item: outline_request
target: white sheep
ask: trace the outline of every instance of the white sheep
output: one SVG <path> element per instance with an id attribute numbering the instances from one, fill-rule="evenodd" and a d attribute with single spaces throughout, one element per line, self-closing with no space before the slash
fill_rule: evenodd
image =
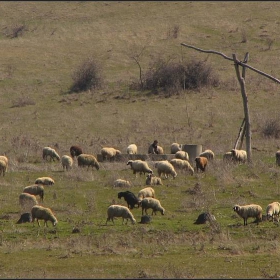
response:
<path id="1" fill-rule="evenodd" d="M 208 149 L 207 149 L 198 155 L 200 156 L 198 157 L 205 157 L 209 160 L 213 160 L 215 156 L 214 152 L 212 150 Z"/>
<path id="2" fill-rule="evenodd" d="M 159 146 L 157 146 L 157 154 L 164 154 L 164 152 L 163 147 Z"/>
<path id="3" fill-rule="evenodd" d="M 280 166 L 280 150 L 279 150 L 275 153 L 276 165 Z"/>
<path id="4" fill-rule="evenodd" d="M 37 195 L 41 198 L 42 202 L 44 198 L 44 186 L 39 184 L 35 184 L 28 186 L 24 187 L 23 192 L 24 193 L 28 193 L 36 196 Z"/>
<path id="5" fill-rule="evenodd" d="M 103 160 L 109 160 L 111 161 L 115 159 L 116 157 L 121 155 L 121 151 L 111 147 L 105 147 L 101 149 L 101 154 L 103 158 Z"/>
<path id="6" fill-rule="evenodd" d="M 224 153 L 223 157 L 223 161 L 228 162 L 232 161 L 233 160 L 232 153 L 233 152 L 227 152 L 225 153 Z"/>
<path id="7" fill-rule="evenodd" d="M 21 193 L 19 196 L 19 203 L 22 208 L 23 212 L 30 212 L 32 207 L 35 205 L 38 205 L 38 202 L 35 196 L 31 194 L 27 193 Z"/>
<path id="8" fill-rule="evenodd" d="M 56 150 L 50 147 L 44 147 L 43 150 L 42 156 L 44 160 L 47 160 L 49 156 L 50 160 L 56 161 L 54 160 L 56 160 L 60 161 L 60 157 L 56 151 Z"/>
<path id="9" fill-rule="evenodd" d="M 142 216 L 144 213 L 144 209 L 146 214 L 147 214 L 147 209 L 152 209 L 152 215 L 155 214 L 156 216 L 156 212 L 159 211 L 160 211 L 161 214 L 164 215 L 165 210 L 161 205 L 160 201 L 157 199 L 149 197 L 147 197 L 142 200 L 141 199 L 140 205 L 142 208 Z"/>
<path id="10" fill-rule="evenodd" d="M 62 164 L 63 170 L 68 170 L 72 168 L 73 164 L 73 159 L 72 157 L 67 155 L 63 155 L 61 158 L 61 162 Z"/>
<path id="11" fill-rule="evenodd" d="M 175 180 L 175 178 L 177 175 L 177 174 L 172 164 L 166 160 L 162 161 L 159 161 L 155 163 L 155 168 L 157 168 L 157 171 L 160 178 L 162 174 L 163 176 L 164 174 L 165 179 L 166 177 L 167 179 L 170 174 Z"/>
<path id="12" fill-rule="evenodd" d="M 173 143 L 171 145 L 171 154 L 174 154 L 178 151 L 182 151 L 182 144 L 174 143 Z"/>
<path id="13" fill-rule="evenodd" d="M 114 181 L 113 185 L 114 187 L 129 188 L 132 186 L 131 182 L 127 180 L 122 179 L 118 179 Z"/>
<path id="14" fill-rule="evenodd" d="M 3 155 L 1 157 L 0 155 L 0 160 L 2 160 L 6 162 L 6 173 L 8 169 L 8 163 L 9 161 L 7 157 Z"/>
<path id="15" fill-rule="evenodd" d="M 34 222 L 36 219 L 39 227 L 40 225 L 39 219 L 40 220 L 44 220 L 44 224 L 45 228 L 47 226 L 48 228 L 47 222 L 50 221 L 55 227 L 58 222 L 57 219 L 50 208 L 46 208 L 42 206 L 36 205 L 32 207 L 31 212 L 32 219 L 33 225 L 34 227 Z"/>
<path id="16" fill-rule="evenodd" d="M 153 173 L 152 169 L 149 167 L 147 162 L 140 160 L 129 160 L 127 163 L 127 165 L 130 165 L 132 170 L 133 170 L 133 174 L 137 174 L 138 172 L 141 176 L 142 173 Z"/>
<path id="17" fill-rule="evenodd" d="M 233 149 L 231 151 L 233 160 L 236 162 L 241 163 L 245 163 L 247 160 L 247 152 L 245 150 L 241 150 Z"/>
<path id="18" fill-rule="evenodd" d="M 40 177 L 35 180 L 35 184 L 39 184 L 43 185 L 48 186 L 54 185 L 55 182 L 53 181 L 55 180 L 50 177 Z"/>
<path id="19" fill-rule="evenodd" d="M 162 182 L 161 178 L 158 177 L 153 174 L 147 174 L 146 179 L 146 185 L 163 185 Z"/>
<path id="20" fill-rule="evenodd" d="M 90 165 L 92 168 L 95 167 L 97 171 L 98 169 L 99 171 L 100 165 L 95 156 L 90 154 L 82 154 L 77 157 L 78 165 L 80 167 L 82 167 L 87 166 L 89 170 Z"/>
<path id="21" fill-rule="evenodd" d="M 139 201 L 147 197 L 150 197 L 154 198 L 155 196 L 155 192 L 153 188 L 151 187 L 147 187 L 142 189 L 138 192 L 137 198 L 138 196 Z"/>
<path id="22" fill-rule="evenodd" d="M 122 217 L 123 219 L 122 224 L 124 223 L 124 219 L 126 219 L 126 225 L 129 219 L 133 225 L 134 223 L 135 225 L 136 221 L 133 215 L 129 209 L 128 207 L 119 205 L 110 205 L 107 210 L 107 217 L 106 224 L 107 226 L 107 222 L 111 220 L 113 223 L 114 225 L 114 218 L 117 217 Z"/>
<path id="23" fill-rule="evenodd" d="M 2 160 L 0 160 L 0 176 L 2 174 L 4 177 L 7 170 L 7 165 L 6 161 Z"/>
<path id="24" fill-rule="evenodd" d="M 192 176 L 194 173 L 194 169 L 189 162 L 190 161 L 175 158 L 173 159 L 171 159 L 170 162 L 174 167 L 180 169 L 184 170 L 189 171 Z"/>
<path id="25" fill-rule="evenodd" d="M 249 205 L 243 205 L 245 206 L 235 205 L 233 208 L 233 209 L 244 221 L 244 226 L 247 225 L 247 220 L 249 217 L 256 218 L 257 224 L 262 220 L 262 207 L 259 205 L 255 204 L 251 204 Z"/>
<path id="26" fill-rule="evenodd" d="M 272 218 L 272 221 L 273 223 L 276 217 L 277 222 L 279 222 L 280 208 L 280 203 L 278 202 L 273 202 L 269 204 L 268 204 L 266 209 L 267 219 L 270 220 L 268 219 Z"/>
<path id="27" fill-rule="evenodd" d="M 130 144 L 127 148 L 127 154 L 137 154 L 138 149 L 136 145 L 137 144 Z"/>
<path id="28" fill-rule="evenodd" d="M 187 152 L 183 151 L 177 151 L 175 154 L 175 158 L 185 160 L 189 160 L 189 154 Z"/>

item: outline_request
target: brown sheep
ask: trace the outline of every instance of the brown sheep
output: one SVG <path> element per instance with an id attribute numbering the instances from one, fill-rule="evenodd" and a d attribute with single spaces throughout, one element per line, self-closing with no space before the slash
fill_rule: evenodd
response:
<path id="1" fill-rule="evenodd" d="M 207 162 L 208 164 L 208 159 L 205 157 L 197 157 L 195 158 L 196 166 L 196 170 L 198 173 L 199 169 L 203 172 L 206 170 Z"/>
<path id="2" fill-rule="evenodd" d="M 70 153 L 72 157 L 72 158 L 77 157 L 81 154 L 83 153 L 82 148 L 78 146 L 74 146 L 76 145 L 70 147 Z"/>

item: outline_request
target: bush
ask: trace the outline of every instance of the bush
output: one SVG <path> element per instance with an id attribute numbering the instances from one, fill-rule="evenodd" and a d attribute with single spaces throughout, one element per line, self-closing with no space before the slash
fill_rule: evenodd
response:
<path id="1" fill-rule="evenodd" d="M 277 118 L 273 118 L 266 120 L 262 128 L 262 134 L 264 137 L 271 138 L 276 138 L 276 139 L 280 138 L 280 128 L 279 117 L 275 117 Z"/>
<path id="2" fill-rule="evenodd" d="M 102 72 L 101 68 L 97 61 L 95 59 L 91 58 L 83 62 L 73 74 L 72 76 L 73 82 L 72 86 L 70 88 L 70 92 L 80 92 L 89 90 L 101 87 L 103 83 Z"/>
<path id="3" fill-rule="evenodd" d="M 219 83 L 217 76 L 213 72 L 212 68 L 204 62 L 198 61 L 192 61 L 184 63 L 167 62 L 160 58 L 150 67 L 150 69 L 143 77 L 142 90 L 150 90 L 155 93 L 160 90 L 172 92 L 176 92 L 187 89 L 192 90 L 197 89 L 198 91 L 201 87 L 208 86 L 217 86 Z M 138 84 L 138 89 L 142 87 Z M 135 82 L 133 85 L 135 89 Z"/>

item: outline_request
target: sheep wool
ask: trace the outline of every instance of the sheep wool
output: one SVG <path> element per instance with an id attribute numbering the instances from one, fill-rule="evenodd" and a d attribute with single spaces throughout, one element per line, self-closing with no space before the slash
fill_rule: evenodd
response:
<path id="1" fill-rule="evenodd" d="M 4 172 L 7 172 L 8 168 L 8 163 L 9 161 L 7 157 L 3 155 L 1 157 L 0 155 L 0 160 L 3 160 L 6 164 L 6 171 Z"/>
<path id="2" fill-rule="evenodd" d="M 177 151 L 181 151 L 182 149 L 182 145 L 177 143 L 172 143 L 171 146 L 171 154 L 176 154 Z"/>
<path id="3" fill-rule="evenodd" d="M 275 153 L 276 165 L 279 166 L 280 166 L 280 150 L 279 150 Z"/>
<path id="4" fill-rule="evenodd" d="M 70 149 L 70 153 L 72 158 L 76 157 L 83 153 L 82 148 L 78 146 L 74 145 L 75 146 L 71 146 Z"/>
<path id="5" fill-rule="evenodd" d="M 149 167 L 147 162 L 140 160 L 129 160 L 127 163 L 127 165 L 130 165 L 132 170 L 133 170 L 133 174 L 137 174 L 138 172 L 141 176 L 142 173 L 153 173 L 152 169 Z"/>
<path id="6" fill-rule="evenodd" d="M 114 187 L 129 188 L 132 186 L 131 182 L 127 180 L 122 179 L 118 179 L 114 181 L 113 186 Z"/>
<path id="7" fill-rule="evenodd" d="M 19 196 L 19 203 L 21 207 L 24 212 L 30 212 L 32 207 L 35 205 L 38 205 L 38 202 L 35 196 L 31 194 L 27 193 L 21 193 Z"/>
<path id="8" fill-rule="evenodd" d="M 62 164 L 63 170 L 67 170 L 66 171 L 72 168 L 73 164 L 73 158 L 67 155 L 63 155 L 61 158 L 61 162 Z"/>
<path id="9" fill-rule="evenodd" d="M 205 157 L 197 157 L 195 158 L 196 168 L 197 173 L 200 169 L 203 173 L 206 169 L 206 167 L 208 163 L 208 159 Z"/>
<path id="10" fill-rule="evenodd" d="M 82 154 L 77 157 L 78 165 L 80 167 L 82 167 L 87 166 L 89 170 L 90 165 L 92 168 L 95 167 L 97 171 L 100 167 L 99 163 L 94 155 L 88 154 Z"/>
<path id="11" fill-rule="evenodd" d="M 128 208 L 133 209 L 136 204 L 138 208 L 139 206 L 139 200 L 135 195 L 135 194 L 129 191 L 124 191 L 126 192 L 119 192 L 118 195 L 118 199 L 121 199 L 123 197 L 124 199 L 127 203 Z"/>
<path id="12" fill-rule="evenodd" d="M 2 160 L 0 160 L 0 176 L 2 174 L 4 178 L 7 169 L 7 165 L 6 161 Z"/>
<path id="13" fill-rule="evenodd" d="M 142 200 L 141 199 L 140 205 L 142 208 L 142 217 L 144 213 L 144 210 L 147 216 L 147 209 L 152 209 L 152 215 L 155 214 L 155 216 L 157 211 L 159 211 L 163 216 L 165 212 L 165 210 L 161 205 L 160 201 L 157 199 L 149 197 L 147 197 Z"/>
<path id="14" fill-rule="evenodd" d="M 115 159 L 119 156 L 121 155 L 121 151 L 111 147 L 105 147 L 101 149 L 101 154 L 103 158 L 103 160 L 109 160 L 111 161 Z"/>
<path id="15" fill-rule="evenodd" d="M 169 161 L 165 160 L 161 161 L 159 161 L 155 163 L 155 167 L 157 168 L 158 175 L 160 178 L 163 174 L 165 179 L 166 178 L 167 179 L 170 174 L 173 178 L 174 180 L 177 175 L 177 174 L 173 166 Z"/>
<path id="16" fill-rule="evenodd" d="M 137 144 L 130 144 L 127 148 L 127 154 L 137 154 L 138 149 L 136 145 Z"/>
<path id="17" fill-rule="evenodd" d="M 158 177 L 153 174 L 147 174 L 146 179 L 146 185 L 163 185 L 161 178 Z"/>
<path id="18" fill-rule="evenodd" d="M 50 177 L 40 177 L 35 180 L 35 184 L 41 184 L 47 186 L 55 185 L 54 184 L 55 182 L 53 181 L 55 180 Z"/>
<path id="19" fill-rule="evenodd" d="M 280 203 L 278 202 L 273 202 L 269 204 L 268 204 L 266 209 L 267 219 L 270 220 L 268 219 L 272 218 L 272 222 L 274 222 L 275 218 L 277 222 L 279 222 L 280 210 Z"/>
<path id="20" fill-rule="evenodd" d="M 151 187 L 147 187 L 142 189 L 138 192 L 138 199 L 141 200 L 145 198 L 146 197 L 153 197 L 154 199 L 155 195 L 155 192 L 153 188 Z"/>
<path id="21" fill-rule="evenodd" d="M 47 222 L 49 221 L 54 225 L 52 226 L 56 226 L 58 222 L 51 209 L 43 207 L 43 206 L 36 205 L 32 207 L 31 212 L 32 219 L 33 225 L 34 227 L 34 222 L 36 219 L 39 227 L 40 225 L 39 219 L 40 220 L 44 220 L 44 226 L 47 227 L 48 227 Z"/>
<path id="22" fill-rule="evenodd" d="M 49 159 L 54 161 L 56 160 L 60 161 L 60 157 L 56 151 L 56 150 L 50 147 L 45 147 L 43 148 L 43 152 L 42 156 L 44 160 L 47 160 L 49 157 Z"/>
<path id="23" fill-rule="evenodd" d="M 190 163 L 187 160 L 177 159 L 176 158 L 171 160 L 170 159 L 170 163 L 176 168 L 184 170 L 189 171 L 189 172 L 192 176 L 194 174 L 194 170 Z"/>
<path id="24" fill-rule="evenodd" d="M 245 163 L 247 160 L 247 152 L 245 150 L 241 150 L 233 149 L 231 151 L 233 160 L 236 162 L 241 163 Z"/>
<path id="25" fill-rule="evenodd" d="M 215 156 L 213 151 L 209 149 L 207 149 L 201 153 L 200 154 L 199 156 L 201 157 L 205 157 L 209 160 L 213 160 Z"/>
<path id="26" fill-rule="evenodd" d="M 189 162 L 189 154 L 187 152 L 183 151 L 177 151 L 175 154 L 175 158 L 184 160 L 188 160 Z"/>
<path id="27" fill-rule="evenodd" d="M 243 205 L 245 206 L 235 205 L 233 208 L 233 209 L 244 221 L 244 226 L 248 224 L 247 223 L 248 218 L 253 217 L 251 218 L 256 218 L 257 224 L 262 220 L 262 207 L 259 205 L 255 204 L 251 204 L 249 205 Z"/>
<path id="28" fill-rule="evenodd" d="M 107 217 L 106 224 L 107 226 L 107 222 L 111 220 L 113 223 L 114 225 L 114 218 L 117 217 L 122 217 L 123 219 L 122 223 L 123 225 L 125 218 L 126 220 L 126 225 L 129 219 L 133 225 L 134 223 L 135 225 L 136 221 L 133 215 L 129 209 L 128 207 L 119 205 L 110 205 L 107 210 Z"/>
<path id="29" fill-rule="evenodd" d="M 34 184 L 34 185 L 27 186 L 23 189 L 23 193 L 28 193 L 36 196 L 37 195 L 41 198 L 42 202 L 44 198 L 44 189 L 43 185 L 38 184 Z"/>

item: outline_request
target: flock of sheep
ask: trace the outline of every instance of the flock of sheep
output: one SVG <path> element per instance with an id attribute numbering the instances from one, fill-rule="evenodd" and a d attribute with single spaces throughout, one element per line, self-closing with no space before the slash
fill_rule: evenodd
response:
<path id="1" fill-rule="evenodd" d="M 156 161 L 154 166 L 157 170 L 157 177 L 146 161 L 140 160 L 128 160 L 127 164 L 137 177 L 137 173 L 146 175 L 146 188 L 139 191 L 137 196 L 133 193 L 129 191 L 123 191 L 118 193 L 118 199 L 124 198 L 128 207 L 116 204 L 110 205 L 107 210 L 107 218 L 106 223 L 111 220 L 114 224 L 114 218 L 120 217 L 127 223 L 129 219 L 133 225 L 136 221 L 131 211 L 135 207 L 142 208 L 142 219 L 144 214 L 148 215 L 147 210 L 152 209 L 152 215 L 159 211 L 163 216 L 166 210 L 161 206 L 161 202 L 155 198 L 155 191 L 151 186 L 158 185 L 162 185 L 162 179 L 166 179 L 169 177 L 175 179 L 177 175 L 176 170 L 185 170 L 192 176 L 195 172 L 205 172 L 208 162 L 214 160 L 215 156 L 212 150 L 206 150 L 200 154 L 195 159 L 195 168 L 189 163 L 189 156 L 187 152 L 182 150 L 182 145 L 176 143 L 172 143 L 171 148 L 171 154 L 175 155 L 174 159 Z M 37 219 L 38 226 L 40 226 L 39 220 L 44 220 L 44 225 L 48 227 L 47 222 L 50 221 L 55 227 L 58 221 L 51 209 L 39 205 L 36 196 L 39 196 L 42 202 L 44 198 L 44 186 L 54 185 L 54 180 L 49 177 L 42 177 L 36 179 L 33 185 L 25 187 L 19 197 L 19 203 L 22 208 L 23 213 L 17 223 L 30 222 L 34 223 Z M 58 153 L 52 147 L 44 147 L 42 155 L 44 160 L 61 161 L 62 166 L 65 171 L 72 169 L 75 156 L 79 167 L 90 167 L 99 170 L 100 165 L 95 156 L 90 154 L 85 154 L 79 146 L 71 146 L 70 151 L 70 155 L 63 155 L 61 158 Z M 255 218 L 257 223 L 263 219 L 262 206 L 255 204 L 248 205 L 235 205 L 233 209 L 244 221 L 244 226 L 247 225 L 248 218 Z M 245 150 L 233 149 L 223 155 L 223 160 L 239 163 L 245 163 L 247 160 L 247 154 Z M 266 209 L 266 219 L 279 222 L 280 206 L 280 202 L 271 202 Z M 120 150 L 110 147 L 105 147 L 101 149 L 101 154 L 104 160 L 111 161 L 121 154 Z M 5 156 L 0 156 L 0 175 L 5 176 L 8 166 L 8 158 Z M 118 179 L 114 181 L 113 187 L 118 187 L 127 188 L 131 187 L 131 183 L 123 179 Z M 127 154 L 137 154 L 137 147 L 134 143 L 127 147 Z M 276 164 L 280 166 L 280 150 L 275 153 L 276 160 Z M 162 146 L 159 150 L 163 153 Z"/>

